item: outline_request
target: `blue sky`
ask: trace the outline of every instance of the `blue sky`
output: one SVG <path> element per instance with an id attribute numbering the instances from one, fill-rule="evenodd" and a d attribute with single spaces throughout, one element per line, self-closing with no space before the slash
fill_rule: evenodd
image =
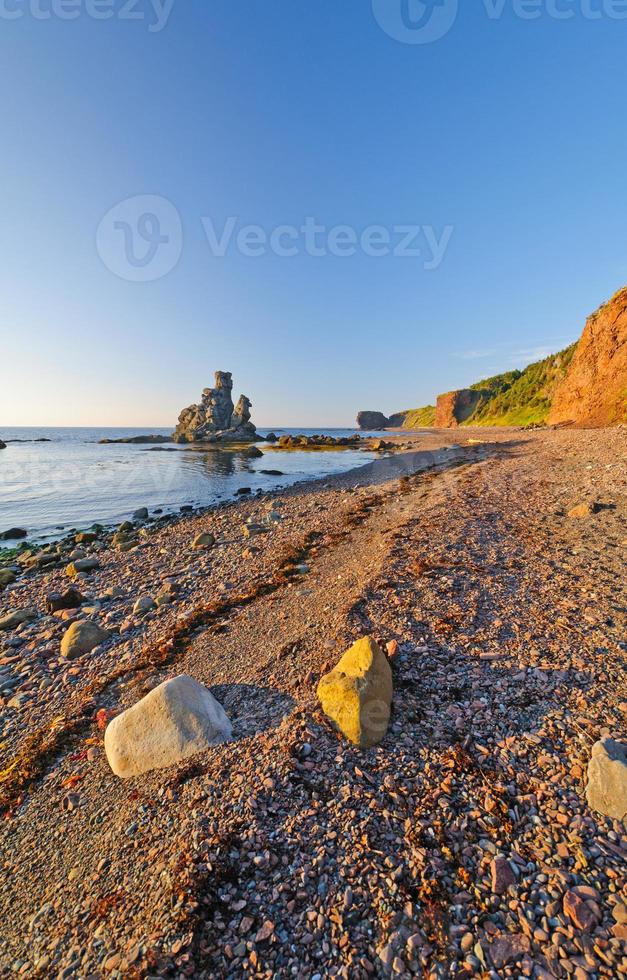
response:
<path id="1" fill-rule="evenodd" d="M 1 344 L 0 424 L 169 425 L 220 369 L 233 371 L 236 391 L 250 395 L 258 425 L 347 425 L 359 409 L 399 410 L 433 401 L 436 394 L 559 349 L 580 335 L 585 316 L 627 281 L 627 229 L 625 96 L 627 23 L 611 0 L 530 0 L 526 4 L 488 0 L 462 4 L 447 34 L 432 43 L 404 43 L 394 38 L 403 0 L 357 0 L 176 0 L 160 26 L 161 0 L 123 0 L 1 0 L 0 67 L 3 77 L 0 252 Z M 210 247 L 206 226 L 220 236 L 230 218 L 234 231 L 223 256 Z M 399 227 L 411 227 L 421 255 L 398 255 Z M 307 218 L 324 228 L 313 256 L 300 229 Z M 271 233 L 282 225 L 279 249 L 297 249 L 290 257 L 272 251 Z M 427 242 L 449 242 L 436 263 Z M 420 0 L 408 0 L 411 17 L 425 12 Z M 389 255 L 367 254 L 371 240 Z"/>

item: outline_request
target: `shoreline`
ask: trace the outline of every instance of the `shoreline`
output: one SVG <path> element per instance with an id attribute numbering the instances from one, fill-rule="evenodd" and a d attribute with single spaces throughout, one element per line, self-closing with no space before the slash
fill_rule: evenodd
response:
<path id="1" fill-rule="evenodd" d="M 282 452 L 292 455 L 297 452 L 318 453 L 338 452 L 367 453 L 376 451 L 371 449 L 369 443 L 377 441 L 376 437 L 364 437 L 354 445 L 294 446 L 286 447 L 260 442 L 265 452 L 256 451 L 257 444 L 183 444 L 169 447 L 160 445 L 137 444 L 127 441 L 108 440 L 105 445 L 122 446 L 132 445 L 135 452 L 180 453 L 192 453 L 199 456 L 204 454 L 221 453 L 260 459 L 264 455 L 268 455 L 268 465 L 275 462 L 268 453 Z M 131 508 L 122 510 L 114 517 L 104 517 L 99 514 L 93 519 L 85 517 L 74 523 L 66 519 L 64 526 L 57 526 L 63 518 L 60 514 L 39 529 L 25 528 L 27 535 L 9 539 L 5 545 L 0 539 L 0 563 L 9 559 L 3 552 L 24 550 L 24 541 L 30 541 L 35 547 L 56 543 L 80 531 L 89 531 L 93 526 L 113 530 L 120 522 L 132 519 L 134 511 L 144 506 L 137 498 Z M 264 477 L 265 486 L 257 488 L 252 488 L 251 492 L 278 492 L 296 484 L 327 477 L 324 473 L 298 474 L 292 483 L 294 475 L 288 468 L 285 472 L 281 471 L 257 469 L 241 474 L 243 484 L 247 474 L 253 480 Z M 168 517 L 176 516 L 182 507 L 192 506 L 197 513 L 230 499 L 216 489 L 214 501 L 199 504 L 190 499 L 168 503 L 160 497 L 149 504 L 151 518 L 165 513 Z M 15 514 L 14 519 L 5 518 L 5 527 L 24 527 Z M 281 481 L 269 486 L 269 477 Z M 146 497 L 150 497 L 151 489 L 147 486 Z M 100 445 L 94 440 L 86 445 Z M 190 488 L 190 497 L 194 497 L 194 490 Z M 234 496 L 238 490 L 231 490 Z"/>
<path id="2" fill-rule="evenodd" d="M 255 498 L 265 495 L 272 495 L 284 493 L 293 488 L 324 480 L 328 482 L 341 475 L 360 469 L 365 463 L 344 471 L 323 475 L 318 474 L 300 478 L 291 484 L 278 483 L 274 488 L 259 488 L 243 494 L 240 490 L 235 490 L 230 498 L 217 498 L 214 502 L 205 504 L 165 504 L 161 507 L 152 509 L 147 518 L 136 521 L 132 514 L 121 515 L 120 519 L 113 521 L 102 519 L 61 529 L 57 527 L 58 535 L 53 532 L 46 533 L 41 531 L 27 532 L 27 536 L 6 539 L 7 545 L 0 544 L 0 569 L 11 562 L 11 558 L 3 552 L 23 552 L 33 547 L 41 549 L 48 545 L 69 545 L 77 534 L 97 529 L 104 539 L 113 536 L 120 523 L 131 522 L 148 529 L 164 526 L 193 515 L 202 516 L 222 507 L 241 502 L 243 497 Z M 275 477 L 289 477 L 289 473 L 256 470 L 252 475 L 259 474 Z M 175 450 L 144 450 L 149 451 L 197 452 L 206 451 L 190 446 Z M 317 446 L 316 451 L 332 452 L 347 451 L 344 449 L 322 449 Z M 289 449 L 284 452 L 313 451 L 312 449 Z M 178 510 L 165 511 L 169 507 L 178 508 Z"/>
<path id="3" fill-rule="evenodd" d="M 585 886 L 594 889 L 601 917 L 593 937 L 606 960 L 592 953 L 596 975 L 610 977 L 619 965 L 611 915 L 621 861 L 605 844 L 618 829 L 586 807 L 582 781 L 590 740 L 580 740 L 581 722 L 592 740 L 606 726 L 623 733 L 621 570 L 626 504 L 624 449 L 618 432 L 457 430 L 416 436 L 420 450 L 384 457 L 344 472 L 179 516 L 142 534 L 131 552 L 84 547 L 102 566 L 72 582 L 86 597 L 80 612 L 115 633 L 99 649 L 70 662 L 59 658 L 59 639 L 78 613 L 59 613 L 0 635 L 3 720 L 0 791 L 10 813 L 0 827 L 7 856 L 0 967 L 20 961 L 29 975 L 59 974 L 76 959 L 76 975 L 173 975 L 194 963 L 194 976 L 245 976 L 300 967 L 307 978 L 316 973 L 321 942 L 329 945 L 324 961 L 358 976 L 387 975 L 396 956 L 411 976 L 435 967 L 460 970 L 477 943 L 493 968 L 511 946 L 546 970 L 548 942 L 534 937 L 545 928 L 541 894 Z M 98 712 L 120 712 L 164 679 L 185 671 L 210 687 L 234 723 L 234 739 L 181 767 L 122 782 L 111 774 L 103 754 Z M 381 746 L 362 753 L 329 730 L 315 699 L 316 680 L 360 634 L 395 643 L 393 723 Z M 0 616 L 13 607 L 42 606 L 45 594 L 71 585 L 62 568 L 34 572 L 0 596 Z M 518 872 L 511 895 L 493 893 L 489 869 L 496 853 L 505 852 Z M 141 618 L 131 612 L 136 599 L 172 585 L 172 601 Z M 585 523 L 567 518 L 568 507 L 593 495 L 602 508 Z M 567 957 L 581 957 L 581 933 L 566 919 Z M 200 531 L 214 532 L 218 543 L 207 551 L 192 551 L 191 542 Z M 119 891 L 125 900 L 94 919 L 93 910 Z M 291 868 L 279 891 L 271 884 L 280 868 Z M 465 821 L 464 851 L 454 849 L 460 821 Z M 443 935 L 425 912 L 434 900 Z M 184 898 L 171 905 L 166 878 Z M 430 826 L 436 834 L 426 852 L 422 837 Z M 423 886 L 430 879 L 440 882 L 430 899 Z M 530 935 L 520 926 L 517 910 L 531 924 Z M 568 841 L 575 831 L 584 860 Z"/>

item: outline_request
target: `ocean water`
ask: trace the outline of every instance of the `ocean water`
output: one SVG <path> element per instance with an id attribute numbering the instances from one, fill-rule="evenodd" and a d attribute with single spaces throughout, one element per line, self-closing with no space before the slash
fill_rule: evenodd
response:
<path id="1" fill-rule="evenodd" d="M 0 532 L 16 526 L 28 529 L 29 538 L 46 539 L 57 537 L 72 528 L 85 528 L 96 522 L 111 525 L 129 518 L 136 509 L 146 506 L 150 512 L 162 507 L 164 513 L 177 512 L 181 505 L 205 506 L 233 497 L 238 488 L 269 489 L 346 470 L 367 462 L 375 455 L 357 450 L 337 452 L 284 452 L 268 449 L 269 444 L 259 443 L 265 455 L 251 460 L 241 451 L 210 450 L 199 452 L 181 446 L 165 445 L 162 452 L 145 445 L 98 445 L 102 438 L 116 439 L 151 433 L 170 435 L 171 429 L 51 428 L 24 428 L 0 428 L 0 437 L 8 446 L 0 452 Z M 282 429 L 274 429 L 277 434 L 322 433 L 338 436 L 354 435 L 354 429 Z M 282 476 L 264 476 L 262 469 L 281 470 Z M 12 442 L 8 440 L 34 440 L 43 438 L 50 442 Z M 271 429 L 259 429 L 262 436 Z"/>

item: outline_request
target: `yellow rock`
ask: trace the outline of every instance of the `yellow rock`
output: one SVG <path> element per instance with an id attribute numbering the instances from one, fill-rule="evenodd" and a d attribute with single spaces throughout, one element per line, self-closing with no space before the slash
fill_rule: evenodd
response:
<path id="1" fill-rule="evenodd" d="M 321 678 L 316 691 L 324 712 L 349 741 L 363 748 L 371 747 L 381 741 L 386 733 L 389 721 L 393 690 L 391 667 L 385 655 L 373 638 L 365 637 L 355 643 L 343 656 L 335 668 Z"/>
<path id="2" fill-rule="evenodd" d="M 568 517 L 576 519 L 587 518 L 594 514 L 596 510 L 596 506 L 593 504 L 587 503 L 583 503 L 573 507 L 568 513 Z"/>
<path id="3" fill-rule="evenodd" d="M 210 532 L 202 532 L 196 536 L 192 544 L 192 548 L 195 550 L 200 550 L 210 548 L 215 544 L 215 536 Z"/>

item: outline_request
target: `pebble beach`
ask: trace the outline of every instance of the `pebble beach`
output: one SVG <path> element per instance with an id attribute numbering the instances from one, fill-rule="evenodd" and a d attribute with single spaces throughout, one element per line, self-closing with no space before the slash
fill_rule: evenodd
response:
<path id="1" fill-rule="evenodd" d="M 397 436 L 403 450 L 355 469 L 274 493 L 265 491 L 175 518 L 137 519 L 117 530 L 61 541 L 49 554 L 0 572 L 0 667 L 0 841 L 2 867 L 0 969 L 3 976 L 78 978 L 176 977 L 225 978 L 509 977 L 608 978 L 627 975 L 626 841 L 624 824 L 589 807 L 585 779 L 592 747 L 602 736 L 627 739 L 625 548 L 627 544 L 627 460 L 624 429 L 466 429 Z M 179 766 L 124 780 L 113 775 L 102 746 L 106 724 L 164 680 L 187 673 L 209 689 L 231 719 L 232 738 Z M 316 696 L 317 683 L 357 638 L 372 636 L 389 657 L 394 689 L 391 721 L 385 739 L 367 751 L 350 744 L 328 723 Z M 61 644 L 70 626 L 85 621 L 98 625 L 102 641 L 84 654 Z M 54 608 L 70 587 L 78 593 L 73 606 Z"/>

